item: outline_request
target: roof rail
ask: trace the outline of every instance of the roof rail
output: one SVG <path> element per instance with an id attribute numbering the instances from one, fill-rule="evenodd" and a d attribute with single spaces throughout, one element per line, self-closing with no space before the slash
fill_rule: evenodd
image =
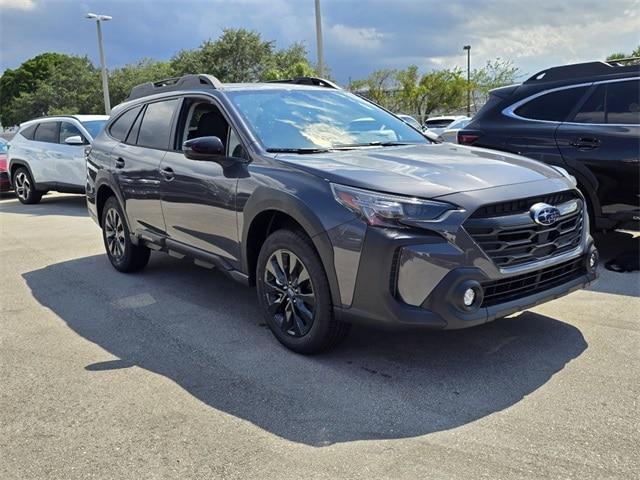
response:
<path id="1" fill-rule="evenodd" d="M 190 74 L 179 77 L 175 77 L 162 80 L 155 82 L 149 82 L 133 87 L 126 100 L 131 100 L 151 95 L 156 93 L 197 88 L 203 88 L 221 89 L 224 85 L 214 76 L 206 74 Z"/>
<path id="2" fill-rule="evenodd" d="M 634 64 L 624 65 L 619 64 L 619 60 L 607 62 L 599 61 L 559 66 L 540 71 L 525 81 L 525 84 L 531 83 L 557 81 L 590 76 L 602 76 L 620 73 L 639 71 L 639 66 Z"/>
<path id="3" fill-rule="evenodd" d="M 637 65 L 640 64 L 640 56 L 636 56 L 634 57 L 629 57 L 609 60 L 608 63 L 614 64 L 617 66 Z"/>
<path id="4" fill-rule="evenodd" d="M 336 89 L 340 89 L 342 88 L 335 83 L 323 78 L 306 76 L 302 76 L 291 79 L 277 80 L 272 80 L 266 83 L 285 83 L 289 84 L 310 85 L 328 88 Z"/>

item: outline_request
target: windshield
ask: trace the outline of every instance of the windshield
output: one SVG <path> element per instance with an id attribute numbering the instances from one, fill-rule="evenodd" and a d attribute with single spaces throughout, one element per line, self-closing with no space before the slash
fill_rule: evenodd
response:
<path id="1" fill-rule="evenodd" d="M 96 138 L 104 126 L 107 120 L 94 120 L 92 121 L 86 121 L 82 122 L 82 124 L 92 137 L 92 138 Z"/>
<path id="2" fill-rule="evenodd" d="M 227 92 L 230 98 L 267 150 L 275 151 L 284 150 L 319 150 L 337 148 L 350 148 L 380 144 L 417 143 L 430 143 L 425 137 L 399 119 L 370 103 L 352 94 L 337 90 L 312 89 L 298 90 L 273 89 Z"/>

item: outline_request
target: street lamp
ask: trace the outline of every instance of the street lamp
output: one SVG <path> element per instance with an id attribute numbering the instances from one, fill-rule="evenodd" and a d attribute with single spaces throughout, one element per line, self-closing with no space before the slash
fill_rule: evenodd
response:
<path id="1" fill-rule="evenodd" d="M 467 51 L 467 116 L 470 117 L 471 115 L 471 94 L 470 71 L 470 55 L 471 45 L 465 45 L 462 49 Z"/>
<path id="2" fill-rule="evenodd" d="M 97 29 L 98 43 L 101 66 L 102 82 L 105 108 L 105 112 L 108 116 L 111 111 L 108 85 L 108 81 L 106 65 L 103 46 L 101 22 L 111 21 L 112 17 L 107 15 L 100 15 L 92 13 L 87 13 L 85 18 L 96 21 Z"/>
<path id="3" fill-rule="evenodd" d="M 315 0 L 315 10 L 316 30 L 317 52 L 317 61 L 318 59 L 317 73 L 319 77 L 323 77 L 324 75 L 323 43 L 322 26 L 320 4 L 320 0 Z"/>

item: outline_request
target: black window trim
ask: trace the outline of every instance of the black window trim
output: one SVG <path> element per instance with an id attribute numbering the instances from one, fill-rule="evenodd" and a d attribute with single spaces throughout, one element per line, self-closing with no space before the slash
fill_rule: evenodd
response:
<path id="1" fill-rule="evenodd" d="M 583 87 L 590 87 L 576 105 L 582 106 L 593 92 L 594 88 L 602 84 L 630 81 L 634 81 L 640 80 L 640 77 L 627 77 L 625 78 L 604 80 L 593 82 L 569 85 L 555 88 L 542 91 L 525 98 L 503 109 L 501 113 L 506 116 L 512 118 L 525 121 L 542 123 L 574 125 L 611 126 L 635 126 L 638 124 L 623 124 L 601 123 L 591 123 L 587 124 L 578 122 L 534 119 L 523 117 L 515 113 L 515 110 L 532 100 L 541 96 L 558 91 Z M 573 119 L 578 108 L 574 108 L 567 117 Z"/>

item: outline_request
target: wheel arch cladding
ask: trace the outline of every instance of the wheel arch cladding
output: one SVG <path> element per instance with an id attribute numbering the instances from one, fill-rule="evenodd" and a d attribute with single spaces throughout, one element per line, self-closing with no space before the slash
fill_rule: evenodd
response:
<path id="1" fill-rule="evenodd" d="M 333 250 L 330 240 L 320 219 L 304 202 L 290 194 L 280 191 L 259 188 L 250 197 L 243 211 L 243 231 L 241 236 L 242 248 L 243 268 L 248 275 L 250 284 L 255 284 L 255 274 L 259 252 L 268 235 L 279 228 L 298 228 L 308 236 L 319 256 L 328 279 L 334 304 L 340 305 L 340 294 L 333 261 Z"/>

